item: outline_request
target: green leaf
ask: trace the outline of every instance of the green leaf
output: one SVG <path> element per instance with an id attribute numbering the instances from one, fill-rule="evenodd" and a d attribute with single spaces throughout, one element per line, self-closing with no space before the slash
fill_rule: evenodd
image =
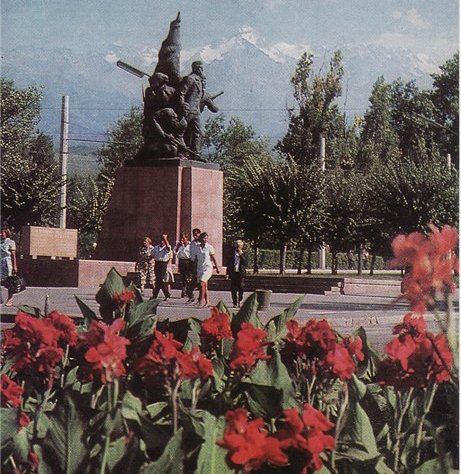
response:
<path id="1" fill-rule="evenodd" d="M 225 425 L 225 421 L 224 417 L 216 418 L 208 412 L 204 411 L 203 414 L 204 428 L 204 442 L 202 445 L 198 456 L 196 474 L 212 474 L 210 473 L 223 474 L 233 472 L 226 463 L 226 457 L 227 451 L 218 445 L 217 441 L 223 438 L 223 433 Z"/>
<path id="2" fill-rule="evenodd" d="M 107 459 L 108 459 L 107 464 L 109 472 L 112 472 L 117 464 L 124 458 L 128 451 L 128 445 L 124 436 L 110 443 L 108 448 Z"/>
<path id="3" fill-rule="evenodd" d="M 99 320 L 95 312 L 84 303 L 78 296 L 74 295 L 75 298 L 80 310 L 82 313 L 84 320 L 84 322 L 88 328 L 90 325 L 91 321 L 95 321 Z"/>
<path id="4" fill-rule="evenodd" d="M 252 384 L 246 383 L 241 383 L 240 387 L 247 395 L 247 400 L 248 406 L 252 414 L 257 417 L 270 418 L 276 418 L 282 413 L 282 400 L 283 394 L 281 389 L 277 389 L 273 386 Z"/>
<path id="5" fill-rule="evenodd" d="M 345 424 L 340 436 L 337 455 L 338 459 L 342 458 L 357 459 L 363 462 L 377 459 L 380 455 L 378 451 L 376 441 L 370 419 L 359 403 L 351 400 L 348 410 Z"/>
<path id="6" fill-rule="evenodd" d="M 113 297 L 114 293 L 121 293 L 125 288 L 122 276 L 117 271 L 114 267 L 112 267 L 105 280 L 95 297 L 97 302 L 100 306 L 100 311 L 103 321 L 110 322 L 114 319 L 113 310 L 114 310 Z"/>
<path id="7" fill-rule="evenodd" d="M 41 317 L 41 312 L 39 308 L 37 307 L 26 305 L 19 305 L 18 310 L 19 311 L 23 312 L 32 316 L 39 318 Z"/>
<path id="8" fill-rule="evenodd" d="M 146 406 L 146 409 L 151 418 L 155 420 L 163 411 L 169 407 L 168 403 L 166 402 L 157 402 Z"/>
<path id="9" fill-rule="evenodd" d="M 240 309 L 233 317 L 231 323 L 231 328 L 235 338 L 240 328 L 242 323 L 250 323 L 256 328 L 263 328 L 264 326 L 257 313 L 258 304 L 257 299 L 256 293 L 252 293 L 245 301 Z"/>
<path id="10" fill-rule="evenodd" d="M 127 312 L 125 316 L 125 320 L 128 328 L 129 327 L 133 326 L 151 317 L 156 315 L 157 308 L 160 300 L 156 299 L 157 300 L 149 300 L 143 301 L 139 303 L 134 302 L 129 305 Z"/>
<path id="11" fill-rule="evenodd" d="M 447 474 L 446 470 L 438 457 L 425 462 L 414 470 L 414 474 Z M 458 471 L 453 470 L 454 473 Z"/>
<path id="12" fill-rule="evenodd" d="M 287 309 L 283 310 L 281 314 L 274 317 L 267 323 L 264 329 L 268 334 L 268 340 L 275 343 L 280 343 L 282 339 L 286 336 L 287 332 L 286 323 L 293 318 L 301 305 L 304 298 L 304 295 L 297 298 Z"/>
<path id="13" fill-rule="evenodd" d="M 213 374 L 214 388 L 218 393 L 222 393 L 225 387 L 225 383 L 224 379 L 225 373 L 225 369 L 223 361 L 216 358 L 212 360 L 213 368 Z"/>
<path id="14" fill-rule="evenodd" d="M 154 423 L 145 416 L 140 416 L 141 435 L 146 445 L 146 449 L 151 451 L 155 451 L 159 448 L 164 448 L 168 441 L 170 437 L 171 429 L 171 423 L 166 424 Z"/>
<path id="15" fill-rule="evenodd" d="M 227 315 L 231 318 L 232 318 L 232 314 L 231 312 L 225 304 L 220 300 L 216 306 L 218 310 L 222 313 L 228 314 Z"/>
<path id="16" fill-rule="evenodd" d="M 141 474 L 184 474 L 184 466 L 185 454 L 182 445 L 183 428 L 180 428 L 170 439 L 166 445 L 162 454 L 158 460 L 150 463 L 142 467 L 140 471 Z"/>
<path id="17" fill-rule="evenodd" d="M 362 341 L 362 351 L 365 357 L 363 361 L 357 361 L 357 374 L 359 378 L 364 379 L 368 381 L 372 381 L 377 371 L 377 367 L 379 363 L 380 359 L 379 355 L 372 347 L 368 342 L 367 336 L 366 332 L 361 325 L 355 332 L 354 330 L 354 335 L 360 337 Z"/>
<path id="18" fill-rule="evenodd" d="M 139 415 L 142 411 L 142 403 L 140 399 L 136 397 L 129 391 L 127 391 L 124 396 L 122 401 L 121 410 L 122 416 L 126 419 L 135 421 L 140 423 Z"/>
<path id="19" fill-rule="evenodd" d="M 43 443 L 43 459 L 49 466 L 53 466 L 54 472 L 66 473 L 66 474 L 82 472 L 88 451 L 84 446 L 85 432 L 88 420 L 84 415 L 82 411 L 78 411 L 75 403 L 69 394 L 58 403 L 54 412 L 49 415 L 50 423 L 47 435 Z"/>
<path id="20" fill-rule="evenodd" d="M 13 408 L 5 408 L 1 407 L 0 410 L 0 433 L 1 447 L 3 451 L 5 445 L 13 438 L 18 431 L 19 426 L 18 421 L 18 410 Z"/>
<path id="21" fill-rule="evenodd" d="M 285 409 L 299 406 L 298 405 L 295 395 L 295 393 L 291 378 L 285 365 L 283 363 L 279 351 L 273 347 L 269 347 L 268 353 L 271 357 L 269 360 L 259 361 L 249 377 L 250 383 L 272 387 L 282 391 L 281 408 Z"/>

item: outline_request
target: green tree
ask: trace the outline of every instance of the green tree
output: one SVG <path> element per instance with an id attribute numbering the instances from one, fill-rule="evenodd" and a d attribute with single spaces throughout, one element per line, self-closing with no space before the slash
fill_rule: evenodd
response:
<path id="1" fill-rule="evenodd" d="M 457 226 L 459 217 L 458 205 L 459 193 L 458 173 L 453 168 L 450 172 L 444 160 L 425 159 L 417 163 L 408 158 L 392 159 L 387 165 L 379 165 L 370 172 L 367 184 L 367 209 L 372 223 L 368 231 L 373 246 L 380 249 L 386 254 L 390 254 L 390 241 L 399 233 L 409 233 L 415 231 L 427 232 L 427 224 L 432 223 L 438 226 L 447 224 Z"/>
<path id="2" fill-rule="evenodd" d="M 344 118 L 340 113 L 335 100 L 341 95 L 342 89 L 341 82 L 343 75 L 342 57 L 340 51 L 336 51 L 331 59 L 328 71 L 324 75 L 313 72 L 313 55 L 304 53 L 299 61 L 294 75 L 291 81 L 294 91 L 294 96 L 299 110 L 289 110 L 290 118 L 288 131 L 284 138 L 276 146 L 283 155 L 290 156 L 299 163 L 310 164 L 318 160 L 320 149 L 320 137 L 322 133 L 327 139 L 328 146 L 327 167 L 335 167 L 341 159 L 337 150 L 342 148 L 336 145 L 337 140 L 343 140 L 345 127 Z"/>
<path id="3" fill-rule="evenodd" d="M 288 245 L 308 235 L 308 229 L 312 222 L 317 227 L 317 221 L 322 214 L 321 201 L 323 186 L 323 175 L 316 165 L 309 167 L 307 174 L 303 167 L 291 159 L 273 159 L 262 163 L 250 158 L 243 163 L 240 174 L 237 178 L 240 182 L 240 188 L 235 196 L 237 218 L 240 222 L 245 235 L 261 240 L 263 236 L 270 237 L 279 244 L 280 252 L 280 273 L 284 273 L 285 269 L 286 253 Z"/>
<path id="4" fill-rule="evenodd" d="M 2 218 L 15 228 L 19 228 L 24 224 L 39 225 L 56 225 L 59 211 L 59 198 L 61 181 L 57 165 L 54 159 L 52 142 L 51 138 L 36 130 L 40 117 L 41 92 L 38 88 L 33 86 L 25 89 L 17 89 L 13 81 L 2 79 L 0 83 L 1 87 L 1 106 L 2 110 L 0 143 L 1 159 L 1 187 L 2 191 L 1 210 Z"/>
<path id="5" fill-rule="evenodd" d="M 237 167 L 249 156 L 257 156 L 268 157 L 272 155 L 268 140 L 257 136 L 256 132 L 251 125 L 246 125 L 240 118 L 232 117 L 227 125 L 225 123 L 225 117 L 221 114 L 208 120 L 205 125 L 204 136 L 204 146 L 203 153 L 207 161 L 219 163 L 224 173 L 231 167 Z"/>
<path id="6" fill-rule="evenodd" d="M 93 244 L 97 241 L 99 233 L 101 229 L 104 216 L 106 211 L 115 179 L 101 174 L 96 179 L 90 175 L 81 175 L 73 177 L 70 181 L 68 200 L 69 218 L 68 222 L 69 226 L 79 230 L 79 254 L 80 258 L 87 258 L 91 256 L 92 248 Z"/>
<path id="7" fill-rule="evenodd" d="M 403 156 L 408 157 L 414 161 L 418 161 L 430 157 L 435 157 L 439 156 L 439 147 L 436 140 L 436 135 L 434 127 L 432 123 L 434 118 L 434 109 L 429 91 L 422 91 L 416 86 L 415 81 L 405 82 L 396 79 L 391 85 L 392 102 L 391 103 L 391 120 L 393 128 L 398 137 L 398 146 Z"/>
<path id="8" fill-rule="evenodd" d="M 143 114 L 139 107 L 132 107 L 129 111 L 120 118 L 110 130 L 106 133 L 107 141 L 98 152 L 98 157 L 101 168 L 101 175 L 112 179 L 124 161 L 134 158 L 141 147 L 143 143 L 142 132 L 141 134 Z"/>
<path id="9" fill-rule="evenodd" d="M 329 245 L 332 257 L 332 274 L 337 274 L 338 268 L 338 261 L 337 256 L 339 252 L 346 252 L 352 249 L 360 250 L 365 242 L 365 231 L 368 218 L 368 214 L 365 205 L 366 194 L 363 181 L 363 174 L 352 171 L 347 171 L 339 169 L 329 171 L 326 177 L 326 220 L 324 226 L 325 241 Z"/>
<path id="10" fill-rule="evenodd" d="M 392 101 L 391 86 L 385 83 L 382 76 L 374 84 L 369 101 L 370 105 L 363 118 L 358 151 L 356 161 L 358 168 L 365 171 L 377 163 L 386 163 L 389 159 L 400 155 L 398 147 L 398 137 L 393 128 L 391 117 L 391 107 Z"/>
<path id="11" fill-rule="evenodd" d="M 433 88 L 431 94 L 431 99 L 435 109 L 435 121 L 444 127 L 436 126 L 435 129 L 442 153 L 445 155 L 450 153 L 456 166 L 459 168 L 459 52 L 456 52 L 453 56 L 440 67 L 440 74 L 432 74 L 433 82 Z"/>

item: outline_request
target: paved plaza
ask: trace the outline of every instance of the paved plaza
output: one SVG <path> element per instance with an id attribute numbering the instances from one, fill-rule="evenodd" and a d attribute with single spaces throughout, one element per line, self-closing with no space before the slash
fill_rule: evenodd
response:
<path id="1" fill-rule="evenodd" d="M 395 302 L 392 298 L 337 295 L 316 295 L 308 294 L 303 297 L 303 302 L 295 317 L 298 321 L 303 322 L 311 318 L 326 319 L 341 333 L 347 335 L 360 326 L 365 327 L 369 339 L 375 348 L 381 351 L 392 334 L 392 327 L 401 320 L 403 316 L 409 309 L 405 302 Z M 97 289 L 67 288 L 48 288 L 30 287 L 20 294 L 14 296 L 13 307 L 1 306 L 2 322 L 3 329 L 13 324 L 15 312 L 20 305 L 28 305 L 38 307 L 43 311 L 46 297 L 48 294 L 49 310 L 55 309 L 63 313 L 77 317 L 81 315 L 75 296 L 79 298 L 98 314 L 98 305 L 95 300 Z M 158 308 L 158 315 L 175 319 L 181 319 L 186 317 L 207 318 L 210 313 L 210 308 L 199 308 L 191 304 L 187 304 L 185 299 L 180 299 L 180 290 L 172 290 L 172 298 L 166 302 L 161 302 Z M 264 322 L 278 314 L 301 294 L 283 293 L 272 293 L 270 309 L 259 313 Z M 211 300 L 213 304 L 223 301 L 227 306 L 231 308 L 231 292 L 211 291 Z M 429 314 L 427 318 L 430 329 L 437 331 L 438 325 Z M 146 290 L 145 298 L 150 296 L 150 290 Z M 459 300 L 457 295 L 455 304 L 457 310 Z M 3 297 L 7 296 L 3 288 Z"/>

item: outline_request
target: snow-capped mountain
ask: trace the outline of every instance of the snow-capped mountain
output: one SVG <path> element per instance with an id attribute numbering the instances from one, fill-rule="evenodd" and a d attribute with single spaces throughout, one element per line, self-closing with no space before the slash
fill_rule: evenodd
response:
<path id="1" fill-rule="evenodd" d="M 115 62 L 120 59 L 151 74 L 158 56 L 155 47 L 146 47 L 138 52 L 125 48 L 120 44 L 113 44 L 102 50 L 84 54 L 68 49 L 3 50 L 3 77 L 13 79 L 20 88 L 33 83 L 44 87 L 43 111 L 40 128 L 58 139 L 59 129 L 61 95 L 70 95 L 70 136 L 76 139 L 103 140 L 105 131 L 132 106 L 142 105 L 142 89 L 147 83 L 146 78 L 142 80 L 116 67 Z M 226 93 L 217 99 L 220 109 L 227 117 L 238 116 L 247 123 L 252 125 L 259 134 L 270 137 L 274 141 L 285 133 L 287 125 L 287 107 L 294 105 L 290 81 L 298 59 L 304 51 L 313 52 L 315 69 L 327 65 L 334 49 L 320 45 L 311 46 L 282 43 L 271 44 L 250 27 L 244 27 L 237 35 L 216 45 L 210 44 L 182 51 L 182 74 L 189 74 L 191 61 L 200 58 L 204 61 L 209 93 L 222 91 Z M 355 45 L 341 44 L 333 48 L 342 50 L 345 74 L 340 105 L 350 118 L 365 111 L 373 83 L 382 74 L 388 82 L 400 77 L 404 80 L 415 80 L 421 88 L 431 88 L 430 74 L 438 71 L 438 65 L 427 55 L 414 53 L 408 50 L 387 48 L 380 45 Z"/>

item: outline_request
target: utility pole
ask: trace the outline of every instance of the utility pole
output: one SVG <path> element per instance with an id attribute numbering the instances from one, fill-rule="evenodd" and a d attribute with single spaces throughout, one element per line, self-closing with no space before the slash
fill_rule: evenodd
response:
<path id="1" fill-rule="evenodd" d="M 321 132 L 320 139 L 320 159 L 321 171 L 325 173 L 325 166 L 326 148 L 326 144 L 324 135 Z M 325 247 L 326 246 L 322 245 L 319 250 L 319 267 L 322 271 L 326 269 L 326 260 Z"/>
<path id="2" fill-rule="evenodd" d="M 60 162 L 61 182 L 60 205 L 60 228 L 66 228 L 66 215 L 67 207 L 66 209 L 67 193 L 67 170 L 68 148 L 68 138 L 69 116 L 69 96 L 62 96 L 61 121 L 60 150 Z"/>

